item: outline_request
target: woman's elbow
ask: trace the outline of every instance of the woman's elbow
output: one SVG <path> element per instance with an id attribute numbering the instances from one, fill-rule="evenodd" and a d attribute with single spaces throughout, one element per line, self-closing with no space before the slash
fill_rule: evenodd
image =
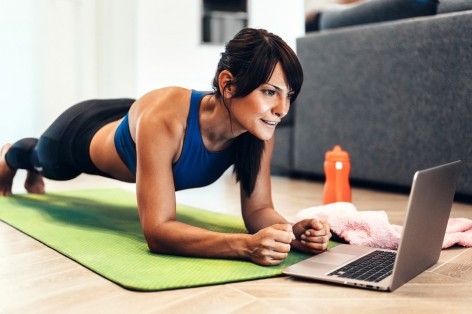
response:
<path id="1" fill-rule="evenodd" d="M 149 250 L 153 253 L 160 254 L 165 253 L 160 245 L 155 243 L 155 241 L 147 241 L 148 246 Z"/>
<path id="2" fill-rule="evenodd" d="M 156 233 L 152 232 L 154 233 L 145 233 L 145 237 L 149 250 L 153 253 L 161 254 L 168 253 L 166 249 L 165 248 L 165 244 L 161 237 L 159 237 Z"/>

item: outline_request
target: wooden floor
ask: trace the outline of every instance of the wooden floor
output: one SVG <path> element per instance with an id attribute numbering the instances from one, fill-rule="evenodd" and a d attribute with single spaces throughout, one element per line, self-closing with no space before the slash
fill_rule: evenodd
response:
<path id="1" fill-rule="evenodd" d="M 470 313 L 472 302 L 472 249 L 454 248 L 443 250 L 439 263 L 392 293 L 378 292 L 298 280 L 288 277 L 284 277 L 205 287 L 146 293 L 128 291 L 103 278 L 0 221 L 0 313 L 205 313 L 349 313 L 357 311 L 391 313 Z M 273 197 L 278 210 L 290 219 L 301 209 L 321 204 L 322 183 L 273 177 Z M 239 215 L 238 189 L 234 184 L 230 175 L 226 175 L 211 187 L 176 193 L 179 203 L 235 215 Z M 359 210 L 387 210 L 391 223 L 402 224 L 407 200 L 407 195 L 357 189 L 353 189 L 353 202 Z M 83 176 L 71 182 L 46 182 L 49 191 L 80 188 L 119 186 L 130 190 L 134 190 L 134 185 L 117 183 L 112 180 Z M 472 218 L 472 205 L 454 203 L 452 216 Z M 21 192 L 21 178 L 15 182 L 14 191 Z"/>

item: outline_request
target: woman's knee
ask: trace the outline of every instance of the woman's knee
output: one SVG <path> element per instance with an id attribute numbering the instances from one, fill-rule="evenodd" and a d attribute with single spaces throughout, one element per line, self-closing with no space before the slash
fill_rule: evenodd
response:
<path id="1" fill-rule="evenodd" d="M 6 154 L 5 157 L 6 162 L 10 168 L 15 169 L 19 169 L 34 170 L 34 152 L 39 139 L 34 138 L 24 138 L 14 143 L 10 148 Z"/>
<path id="2" fill-rule="evenodd" d="M 75 178 L 81 173 L 74 165 L 71 161 L 71 157 L 69 152 L 61 147 L 61 143 L 59 141 L 42 136 L 39 140 L 38 144 L 36 145 L 34 157 L 35 158 L 36 170 L 41 173 L 45 177 L 54 180 L 69 180 Z"/>

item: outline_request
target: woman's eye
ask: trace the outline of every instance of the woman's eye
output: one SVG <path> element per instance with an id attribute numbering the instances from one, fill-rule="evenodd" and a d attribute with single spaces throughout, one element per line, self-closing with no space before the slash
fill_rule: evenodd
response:
<path id="1" fill-rule="evenodd" d="M 271 96 L 275 95 L 276 92 L 273 90 L 264 90 L 264 93 L 269 96 Z"/>

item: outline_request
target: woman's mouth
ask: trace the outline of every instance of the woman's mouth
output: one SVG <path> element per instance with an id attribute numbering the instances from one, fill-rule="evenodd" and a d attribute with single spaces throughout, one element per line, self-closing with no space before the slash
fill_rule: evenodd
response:
<path id="1" fill-rule="evenodd" d="M 278 124 L 278 121 L 268 120 L 261 119 L 262 121 L 263 122 L 268 125 L 274 127 Z"/>

